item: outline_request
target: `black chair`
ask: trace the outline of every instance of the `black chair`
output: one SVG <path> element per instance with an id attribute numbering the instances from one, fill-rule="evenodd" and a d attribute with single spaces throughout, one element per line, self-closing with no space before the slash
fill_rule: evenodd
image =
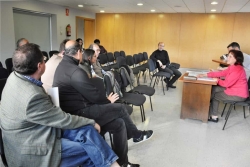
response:
<path id="1" fill-rule="evenodd" d="M 0 61 L 0 67 L 3 67 L 2 63 Z"/>
<path id="2" fill-rule="evenodd" d="M 120 97 L 119 100 L 115 101 L 118 103 L 123 103 L 128 105 L 131 104 L 135 106 L 140 106 L 141 115 L 142 119 L 142 123 L 145 119 L 145 114 L 143 105 L 146 99 L 146 97 L 142 95 L 138 94 L 123 92 L 123 97 Z M 110 79 L 106 74 L 104 77 L 104 82 L 106 90 L 106 93 L 109 94 L 112 92 L 113 92 L 113 90 Z M 123 83 L 125 86 L 126 87 L 125 83 Z"/>
<path id="3" fill-rule="evenodd" d="M 46 58 L 45 62 L 47 62 L 49 59 L 48 53 L 46 51 L 42 51 L 43 56 L 47 57 Z"/>
<path id="4" fill-rule="evenodd" d="M 2 133 L 1 129 L 0 128 L 0 153 L 2 161 L 5 167 L 8 167 L 6 157 L 5 156 L 3 144 Z"/>
<path id="5" fill-rule="evenodd" d="M 13 65 L 12 58 L 8 58 L 5 60 L 5 64 L 7 69 L 9 73 L 10 74 L 13 70 Z"/>
<path id="6" fill-rule="evenodd" d="M 0 101 L 1 99 L 2 92 L 6 83 L 7 79 L 8 78 L 3 78 L 5 79 L 0 79 Z"/>
<path id="7" fill-rule="evenodd" d="M 158 79 L 161 80 L 163 89 L 163 93 L 165 96 L 163 81 L 164 77 L 165 78 L 169 80 L 169 79 L 171 76 L 171 74 L 167 72 L 159 71 L 159 73 L 157 67 L 156 69 L 156 64 L 152 59 L 148 59 L 149 71 L 151 80 L 150 85 L 151 86 L 153 79 L 155 76 L 155 81 L 153 87 L 153 89 L 157 80 L 158 83 Z M 168 86 L 167 89 L 168 91 Z"/>
<path id="8" fill-rule="evenodd" d="M 120 51 L 120 56 L 124 57 L 125 59 L 126 57 L 126 55 L 124 51 Z"/>
<path id="9" fill-rule="evenodd" d="M 115 51 L 114 54 L 114 59 L 116 60 L 117 57 L 121 56 L 120 53 L 121 52 Z"/>
<path id="10" fill-rule="evenodd" d="M 118 66 L 115 62 L 115 60 L 112 52 L 108 52 L 107 55 L 109 66 L 111 70 L 113 68 L 116 69 L 118 68 Z"/>
<path id="11" fill-rule="evenodd" d="M 0 67 L 0 79 L 8 78 L 9 74 L 8 70 L 2 67 Z"/>
<path id="12" fill-rule="evenodd" d="M 241 106 L 243 107 L 244 117 L 245 118 L 246 118 L 245 111 L 245 107 L 250 107 L 250 100 L 249 96 L 244 102 L 239 102 L 227 100 L 222 102 L 225 104 L 223 109 L 223 113 L 222 111 L 221 117 L 223 117 L 224 112 L 226 108 L 227 104 L 230 104 L 227 114 L 225 118 L 226 121 L 225 122 L 222 130 L 224 130 L 229 117 L 231 112 L 232 108 L 236 106 L 236 105 Z M 250 88 L 250 76 L 248 79 L 248 91 Z"/>
<path id="13" fill-rule="evenodd" d="M 50 58 L 55 54 L 59 53 L 59 51 L 55 50 L 51 50 L 53 51 L 49 51 L 49 54 Z"/>
<path id="14" fill-rule="evenodd" d="M 99 62 L 102 66 L 103 70 L 108 71 L 111 69 L 108 64 L 108 58 L 106 53 L 104 54 L 99 54 L 98 59 L 99 57 Z"/>
<path id="15" fill-rule="evenodd" d="M 131 67 L 131 66 L 134 67 L 130 69 L 132 69 L 134 75 L 136 75 L 138 85 L 139 83 L 139 76 L 141 68 L 139 67 L 135 67 L 134 58 L 132 56 L 128 55 L 127 57 L 126 55 L 126 64 L 130 66 Z"/>
<path id="16" fill-rule="evenodd" d="M 146 85 L 139 85 L 135 87 L 133 85 L 129 75 L 125 67 L 120 67 L 119 69 L 122 79 L 123 80 L 127 80 L 124 82 L 128 82 L 129 85 L 131 89 L 131 90 L 127 92 L 130 93 L 134 93 L 143 94 L 149 96 L 150 99 L 151 111 L 153 111 L 152 103 L 151 98 L 151 96 L 153 96 L 155 92 L 155 89 Z"/>

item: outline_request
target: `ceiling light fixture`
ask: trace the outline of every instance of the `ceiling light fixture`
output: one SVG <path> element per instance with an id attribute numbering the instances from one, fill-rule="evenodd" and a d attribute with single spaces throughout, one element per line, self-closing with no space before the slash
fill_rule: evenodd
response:
<path id="1" fill-rule="evenodd" d="M 217 5 L 219 3 L 215 1 L 210 3 L 213 5 Z"/>
<path id="2" fill-rule="evenodd" d="M 153 10 L 152 8 L 151 12 L 155 12 L 154 8 Z"/>
<path id="3" fill-rule="evenodd" d="M 139 6 L 140 6 L 144 5 L 141 3 L 136 4 Z"/>
<path id="4" fill-rule="evenodd" d="M 212 9 L 211 12 L 215 12 L 216 10 L 217 9 Z"/>
<path id="5" fill-rule="evenodd" d="M 78 5 L 78 7 L 83 7 L 83 5 Z"/>
<path id="6" fill-rule="evenodd" d="M 100 10 L 101 14 L 102 13 L 106 12 L 104 10 Z"/>

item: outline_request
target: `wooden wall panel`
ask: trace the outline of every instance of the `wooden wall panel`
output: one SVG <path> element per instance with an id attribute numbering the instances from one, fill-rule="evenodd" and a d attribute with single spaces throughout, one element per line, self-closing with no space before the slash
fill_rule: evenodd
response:
<path id="1" fill-rule="evenodd" d="M 114 33 L 114 14 L 96 14 L 96 38 L 100 40 L 101 44 L 102 45 L 103 45 L 108 52 L 113 52 L 114 50 Z M 94 42 L 94 39 L 93 40 Z"/>
<path id="2" fill-rule="evenodd" d="M 181 65 L 181 67 L 185 67 L 200 68 L 202 63 L 204 44 L 206 26 L 206 22 L 204 20 L 204 16 L 207 16 L 204 14 L 182 14 L 181 23 L 180 41 L 179 56 L 179 62 Z"/>
<path id="3" fill-rule="evenodd" d="M 147 51 L 149 56 L 157 47 L 158 42 L 163 41 L 165 44 L 165 49 L 169 52 L 170 60 L 181 64 L 181 67 L 206 69 L 211 68 L 215 68 L 219 65 L 212 62 L 211 59 L 218 59 L 223 54 L 227 53 L 226 47 L 230 42 L 235 41 L 240 43 L 243 52 L 250 54 L 250 45 L 248 41 L 250 41 L 250 13 L 224 14 L 141 14 L 138 13 L 134 14 L 96 14 L 96 38 L 100 39 L 102 44 L 109 50 L 107 51 L 124 50 L 128 54 L 132 54 Z"/>
<path id="4" fill-rule="evenodd" d="M 227 53 L 227 47 L 228 45 L 231 41 L 233 30 L 233 26 L 230 26 L 230 21 L 232 24 L 234 19 L 235 15 L 236 14 L 208 14 L 204 19 L 204 20 L 207 24 L 206 31 L 206 36 L 204 40 L 204 45 L 202 68 L 217 68 L 218 64 L 211 61 L 213 59 L 217 59 L 218 61 L 220 56 Z"/>
<path id="5" fill-rule="evenodd" d="M 114 30 L 113 34 L 114 42 L 114 51 L 118 51 L 123 50 L 125 51 L 126 55 L 133 55 L 134 51 L 134 43 L 135 35 L 134 37 L 135 25 L 135 14 L 114 14 Z"/>
<path id="6" fill-rule="evenodd" d="M 157 37 L 157 26 L 158 18 L 157 14 L 136 14 L 134 39 L 134 53 L 147 52 L 148 52 L 149 56 L 157 47 L 157 42 L 158 44 Z"/>
<path id="7" fill-rule="evenodd" d="M 181 14 L 160 14 L 158 15 L 157 32 L 157 44 L 154 44 L 156 51 L 158 44 L 158 42 L 164 42 L 165 44 L 165 48 L 163 49 L 167 50 L 170 58 L 171 63 L 172 62 L 179 62 L 179 57 L 180 31 L 181 18 Z M 150 52 L 149 56 L 151 54 Z"/>
<path id="8" fill-rule="evenodd" d="M 250 20 L 250 13 L 237 13 L 235 17 L 234 25 L 234 29 L 232 39 L 231 41 L 234 42 L 238 42 L 240 45 L 242 51 L 248 54 L 250 54 Z M 233 24 L 232 22 L 228 24 Z"/>
<path id="9" fill-rule="evenodd" d="M 94 37 L 95 39 L 95 21 L 93 20 L 84 20 L 84 48 L 88 48 L 90 44 L 94 43 L 93 42 Z"/>

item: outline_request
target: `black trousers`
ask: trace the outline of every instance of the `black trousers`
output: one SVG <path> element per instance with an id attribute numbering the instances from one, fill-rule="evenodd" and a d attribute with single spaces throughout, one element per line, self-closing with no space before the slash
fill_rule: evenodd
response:
<path id="1" fill-rule="evenodd" d="M 172 75 L 174 75 L 170 81 L 169 80 L 168 85 L 173 85 L 180 76 L 182 75 L 181 72 L 172 66 L 170 66 L 166 67 L 165 69 L 163 69 L 159 67 L 158 70 L 161 71 L 167 72 L 171 74 Z"/>
<path id="2" fill-rule="evenodd" d="M 114 151 L 117 155 L 120 158 L 116 161 L 121 165 L 128 162 L 128 155 L 127 157 L 128 149 L 128 145 L 127 140 L 134 136 L 134 134 L 138 133 L 138 129 L 137 128 L 132 121 L 129 115 L 130 114 L 132 113 L 132 107 L 123 104 L 115 103 L 108 103 L 110 104 L 97 105 L 93 105 L 89 107 L 82 109 L 82 116 L 87 118 L 94 119 L 101 127 L 102 131 L 107 131 L 113 134 L 114 150 Z"/>

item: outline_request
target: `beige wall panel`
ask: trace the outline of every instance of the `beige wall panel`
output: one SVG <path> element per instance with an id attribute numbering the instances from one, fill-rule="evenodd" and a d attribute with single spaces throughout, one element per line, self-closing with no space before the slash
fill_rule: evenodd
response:
<path id="1" fill-rule="evenodd" d="M 238 42 L 240 45 L 242 51 L 248 54 L 250 54 L 250 13 L 237 13 L 235 18 L 234 25 L 234 30 L 232 40 L 232 42 Z"/>
<path id="2" fill-rule="evenodd" d="M 108 52 L 113 52 L 114 48 L 114 14 L 96 14 L 96 38 L 100 39 L 101 45 L 103 45 Z M 94 42 L 94 39 L 93 40 Z"/>
<path id="3" fill-rule="evenodd" d="M 203 54 L 203 60 L 201 68 L 206 68 L 204 69 L 212 68 L 216 68 L 219 66 L 218 63 L 215 63 L 210 60 L 214 59 L 219 60 L 220 56 L 227 53 L 227 46 L 231 41 L 232 36 L 233 32 L 233 25 L 235 14 L 207 14 L 203 20 L 203 22 L 206 22 L 207 24 L 206 30 L 203 30 L 207 33 L 206 34 L 204 41 L 204 50 L 202 56 Z"/>
<path id="4" fill-rule="evenodd" d="M 201 68 L 202 60 L 203 56 L 204 42 L 205 37 L 206 23 L 204 19 L 206 15 L 204 14 L 182 14 L 181 27 L 180 38 L 179 59 L 178 58 L 180 65 L 181 63 L 181 67 Z"/>
<path id="5" fill-rule="evenodd" d="M 134 52 L 133 54 L 142 52 L 146 52 L 150 55 L 157 47 L 157 42 L 158 44 L 157 37 L 157 31 L 158 15 L 156 14 L 136 14 L 134 39 Z"/>
<path id="6" fill-rule="evenodd" d="M 91 43 L 93 43 L 93 39 L 95 38 L 95 20 L 84 20 L 84 47 L 87 48 L 88 48 Z"/>
<path id="7" fill-rule="evenodd" d="M 158 14 L 157 30 L 157 44 L 154 44 L 155 48 L 155 50 L 157 49 L 157 45 L 160 41 L 165 43 L 165 48 L 163 49 L 167 50 L 170 58 L 171 63 L 172 62 L 179 62 L 179 48 L 180 40 L 179 42 L 180 36 L 180 30 L 181 18 L 181 14 Z M 147 53 L 150 55 L 151 55 L 152 51 L 151 53 Z"/>
<path id="8" fill-rule="evenodd" d="M 113 31 L 114 39 L 114 51 L 121 51 L 121 50 L 125 51 L 126 55 L 133 55 L 134 53 L 134 42 L 135 36 L 134 38 L 135 26 L 135 14 L 114 14 L 114 33 Z"/>

